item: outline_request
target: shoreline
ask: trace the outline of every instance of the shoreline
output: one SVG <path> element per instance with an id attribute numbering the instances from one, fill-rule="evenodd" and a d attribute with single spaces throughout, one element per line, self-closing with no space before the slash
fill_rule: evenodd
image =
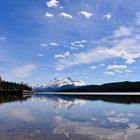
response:
<path id="1" fill-rule="evenodd" d="M 111 96 L 116 95 L 116 96 L 121 95 L 131 95 L 129 96 L 133 95 L 131 96 L 136 95 L 140 95 L 140 92 L 33 92 L 33 94 L 37 94 L 42 95 L 40 94 L 45 95 L 49 95 L 47 94 L 54 95 L 71 95 L 75 96 L 79 95 L 83 96 L 87 96 L 90 95 L 88 96 L 97 95 L 102 95 L 100 96 L 105 95 L 113 95 Z"/>
<path id="2" fill-rule="evenodd" d="M 0 95 L 20 95 L 18 96 L 25 95 L 32 95 L 34 93 L 32 91 L 26 90 L 0 90 Z"/>

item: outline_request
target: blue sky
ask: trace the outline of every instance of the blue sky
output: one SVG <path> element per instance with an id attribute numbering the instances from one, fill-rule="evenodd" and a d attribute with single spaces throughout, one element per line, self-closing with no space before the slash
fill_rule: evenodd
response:
<path id="1" fill-rule="evenodd" d="M 140 14 L 140 0 L 106 0 L 49 0 L 6 0 L 0 0 L 0 66 L 0 73 L 4 80 L 22 82 L 27 82 L 31 84 L 39 83 L 40 84 L 45 83 L 57 76 L 60 77 L 68 76 L 75 80 L 82 80 L 89 84 L 99 84 L 107 82 L 122 81 L 128 80 L 131 81 L 136 81 L 140 80 L 139 72 L 140 70 Z"/>

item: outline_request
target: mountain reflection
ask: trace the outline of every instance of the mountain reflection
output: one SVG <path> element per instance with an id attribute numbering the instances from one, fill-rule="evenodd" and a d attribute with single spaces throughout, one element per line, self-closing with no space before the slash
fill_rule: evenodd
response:
<path id="1" fill-rule="evenodd" d="M 124 104 L 140 104 L 140 96 L 136 95 L 132 96 L 134 95 L 80 95 L 82 96 L 78 95 L 60 95 L 44 94 L 37 94 L 33 96 L 38 100 L 43 100 L 51 102 L 55 107 L 59 107 L 60 108 L 65 107 L 63 108 L 68 109 L 72 107 L 70 106 L 77 105 L 83 105 L 88 102 L 91 101 L 101 101 L 113 103 Z"/>
<path id="2" fill-rule="evenodd" d="M 67 110 L 71 108 L 72 106 L 77 105 L 81 106 L 86 104 L 88 102 L 101 101 L 113 103 L 124 104 L 140 104 L 140 96 L 130 96 L 126 95 L 122 96 L 112 95 L 88 95 L 90 96 L 86 95 L 61 95 L 43 94 L 34 94 L 32 100 L 44 102 L 48 102 L 52 104 L 55 108 L 63 108 Z M 12 102 L 17 102 L 17 101 L 21 102 L 25 101 L 30 98 L 32 97 L 30 96 L 14 96 L 10 95 L 4 96 L 5 95 L 0 95 L 0 104 L 2 104 Z"/>
<path id="3" fill-rule="evenodd" d="M 48 102 L 56 108 L 62 109 L 62 108 L 66 110 L 70 109 L 72 106 L 77 105 L 81 106 L 87 103 L 88 101 L 89 100 L 75 98 L 73 97 L 64 96 L 52 95 L 34 95 L 34 99 L 32 99 L 38 102 L 39 101 L 44 102 L 42 101 L 47 102 Z"/>

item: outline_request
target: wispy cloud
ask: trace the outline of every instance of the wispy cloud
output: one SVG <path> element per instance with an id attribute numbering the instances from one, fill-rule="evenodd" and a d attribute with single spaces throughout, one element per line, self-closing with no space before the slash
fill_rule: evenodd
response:
<path id="1" fill-rule="evenodd" d="M 44 43 L 40 44 L 41 47 L 47 47 L 48 45 Z"/>
<path id="2" fill-rule="evenodd" d="M 115 74 L 120 74 L 127 73 L 131 73 L 132 71 L 131 70 L 127 70 L 128 66 L 126 65 L 118 65 L 114 64 L 116 65 L 108 65 L 106 69 L 107 70 L 109 70 Z"/>
<path id="3" fill-rule="evenodd" d="M 0 37 L 0 40 L 5 40 L 7 38 L 5 37 Z"/>
<path id="4" fill-rule="evenodd" d="M 58 15 L 60 16 L 68 19 L 72 19 L 73 18 L 72 15 L 69 14 L 64 12 L 62 12 Z"/>
<path id="5" fill-rule="evenodd" d="M 132 35 L 132 33 L 133 29 L 131 28 L 126 27 L 124 26 L 120 26 L 122 27 L 118 27 L 120 28 L 114 31 L 114 36 L 117 37 L 123 37 Z"/>
<path id="6" fill-rule="evenodd" d="M 131 73 L 133 71 L 131 70 L 125 70 L 126 73 Z"/>
<path id="7" fill-rule="evenodd" d="M 63 71 L 63 67 L 59 66 L 58 66 L 54 69 L 57 71 Z"/>
<path id="8" fill-rule="evenodd" d="M 93 13 L 86 11 L 81 11 L 80 14 L 84 16 L 84 17 L 88 19 L 93 16 Z"/>
<path id="9" fill-rule="evenodd" d="M 33 64 L 26 64 L 28 65 L 24 65 L 20 67 L 14 68 L 12 71 L 14 75 L 21 78 L 25 78 L 31 76 L 34 70 L 37 69 L 37 66 Z"/>
<path id="10" fill-rule="evenodd" d="M 50 18 L 54 17 L 54 15 L 50 13 L 46 12 L 45 15 L 45 16 Z"/>
<path id="11" fill-rule="evenodd" d="M 70 54 L 70 52 L 68 51 L 62 54 L 55 54 L 54 57 L 57 58 L 65 58 L 69 56 Z"/>
<path id="12" fill-rule="evenodd" d="M 110 20 L 112 18 L 112 14 L 109 12 L 102 17 L 108 20 Z"/>
<path id="13" fill-rule="evenodd" d="M 44 55 L 40 53 L 39 52 L 38 56 L 41 57 Z"/>
<path id="14" fill-rule="evenodd" d="M 55 46 L 55 47 L 59 46 L 59 44 L 55 42 L 51 42 L 50 44 L 51 46 Z"/>
<path id="15" fill-rule="evenodd" d="M 121 74 L 124 72 L 121 70 L 116 69 L 112 70 L 116 73 Z"/>
<path id="16" fill-rule="evenodd" d="M 115 75 L 115 73 L 111 71 L 105 71 L 104 74 L 109 75 Z"/>
<path id="17" fill-rule="evenodd" d="M 116 69 L 126 69 L 127 67 L 127 65 L 109 65 L 107 68 L 107 70 Z"/>
<path id="18" fill-rule="evenodd" d="M 91 69 L 96 69 L 96 66 L 91 66 Z"/>

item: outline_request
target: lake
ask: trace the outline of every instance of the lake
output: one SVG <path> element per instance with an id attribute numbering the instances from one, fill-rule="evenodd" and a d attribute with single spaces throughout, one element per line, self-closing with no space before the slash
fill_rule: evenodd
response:
<path id="1" fill-rule="evenodd" d="M 14 96 L 16 97 L 6 96 L 0 96 L 0 140 L 37 140 L 140 140 L 140 96 L 67 96 L 53 95 L 49 94 L 47 95 L 41 94 L 36 95 L 32 95 L 31 97 L 22 97 Z"/>

